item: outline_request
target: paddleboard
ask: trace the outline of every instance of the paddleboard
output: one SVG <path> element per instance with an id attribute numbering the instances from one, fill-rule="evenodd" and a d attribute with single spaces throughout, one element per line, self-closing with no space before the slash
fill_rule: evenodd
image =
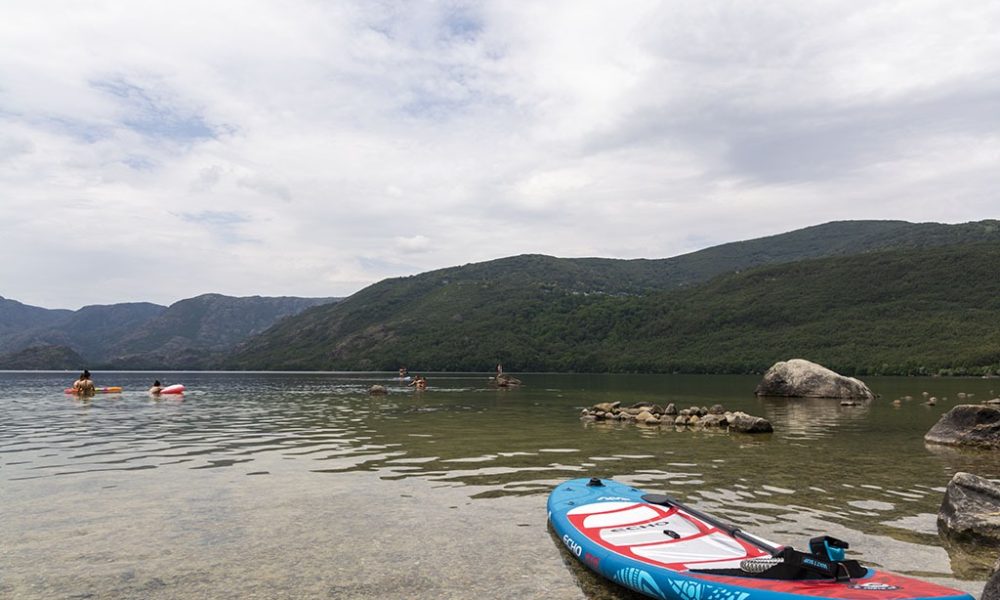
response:
<path id="1" fill-rule="evenodd" d="M 173 384 L 175 385 L 168 386 L 161 389 L 160 394 L 180 394 L 184 392 L 185 386 L 181 384 Z"/>
<path id="2" fill-rule="evenodd" d="M 117 386 L 112 386 L 108 387 L 96 387 L 94 390 L 95 393 L 118 393 L 122 392 L 123 387 Z M 80 392 L 74 388 L 67 388 L 63 391 L 68 394 L 79 394 Z"/>
<path id="3" fill-rule="evenodd" d="M 650 597 L 665 600 L 792 600 L 818 598 L 849 600 L 975 600 L 966 593 L 943 586 L 859 565 L 856 561 L 845 561 L 835 539 L 824 538 L 836 547 L 824 546 L 829 554 L 803 553 L 749 534 L 663 495 L 650 494 L 611 479 L 574 479 L 558 485 L 548 498 L 548 515 L 553 528 L 570 553 L 590 569 L 612 581 Z"/>

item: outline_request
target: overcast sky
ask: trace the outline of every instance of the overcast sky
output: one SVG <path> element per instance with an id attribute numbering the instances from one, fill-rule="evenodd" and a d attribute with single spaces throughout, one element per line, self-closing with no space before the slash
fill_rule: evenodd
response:
<path id="1" fill-rule="evenodd" d="M 715 245 L 843 219 L 895 219 L 954 223 L 1000 217 L 1000 4 L 994 0 L 597 2 L 588 0 L 467 2 L 282 1 L 86 1 L 4 0 L 0 11 L 0 296 L 53 309 L 139 300 L 168 304 L 197 294 L 343 296 L 384 278 L 524 253 L 570 257 L 663 258 Z"/>

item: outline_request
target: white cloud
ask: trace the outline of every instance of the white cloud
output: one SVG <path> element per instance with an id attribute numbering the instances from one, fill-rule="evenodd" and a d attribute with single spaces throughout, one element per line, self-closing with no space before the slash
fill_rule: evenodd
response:
<path id="1" fill-rule="evenodd" d="M 954 222 L 996 217 L 1000 206 L 993 193 L 1000 154 L 998 4 L 986 1 L 762 2 L 367 2 L 363 1 L 91 2 L 5 2 L 0 40 L 0 295 L 53 308 L 131 300 L 171 301 L 209 291 L 236 294 L 345 295 L 384 277 L 528 252 L 566 256 L 665 257 L 717 243 L 766 235 L 836 219 L 889 218 Z"/>

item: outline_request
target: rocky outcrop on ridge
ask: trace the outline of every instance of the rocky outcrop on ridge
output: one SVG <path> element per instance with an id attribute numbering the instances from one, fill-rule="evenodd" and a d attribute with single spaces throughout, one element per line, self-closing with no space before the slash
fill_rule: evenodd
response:
<path id="1" fill-rule="evenodd" d="M 857 379 L 844 376 L 818 364 L 802 359 L 792 359 L 776 363 L 767 371 L 754 392 L 758 396 L 809 397 L 847 399 L 874 400 L 875 395 L 864 383 Z"/>

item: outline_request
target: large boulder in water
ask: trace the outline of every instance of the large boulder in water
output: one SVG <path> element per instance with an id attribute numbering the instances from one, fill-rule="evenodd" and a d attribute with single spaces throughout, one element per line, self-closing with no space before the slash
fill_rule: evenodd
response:
<path id="1" fill-rule="evenodd" d="M 762 380 L 755 390 L 755 394 L 759 396 L 808 397 L 873 400 L 875 396 L 866 384 L 857 379 L 844 376 L 815 363 L 802 359 L 791 359 L 791 360 L 775 363 L 764 375 Z"/>
<path id="2" fill-rule="evenodd" d="M 925 441 L 930 443 L 987 448 L 1000 448 L 1000 409 L 993 406 L 979 405 L 957 405 L 940 417 L 938 421 L 924 436 Z"/>
<path id="3" fill-rule="evenodd" d="M 951 542 L 981 546 L 990 546 L 1000 548 L 1000 485 L 978 476 L 958 471 L 949 483 L 938 514 L 937 522 L 939 533 Z"/>

